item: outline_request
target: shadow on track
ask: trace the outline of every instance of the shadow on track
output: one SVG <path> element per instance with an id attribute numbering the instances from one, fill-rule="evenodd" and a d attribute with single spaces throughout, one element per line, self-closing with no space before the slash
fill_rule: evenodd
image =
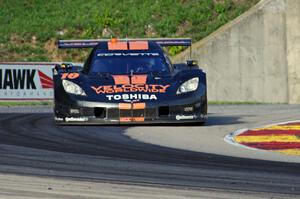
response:
<path id="1" fill-rule="evenodd" d="M 16 146 L 12 154 L 6 149 L 0 152 L 0 165 L 10 165 L 20 167 L 30 167 L 31 170 L 38 166 L 38 169 L 55 170 L 69 172 L 72 167 L 77 172 L 84 172 L 88 169 L 98 175 L 108 174 L 114 179 L 134 179 L 138 182 L 158 183 L 162 185 L 167 184 L 192 188 L 201 188 L 205 187 L 266 192 L 295 193 L 300 194 L 300 172 L 298 164 L 273 162 L 238 158 L 174 149 L 142 143 L 125 136 L 124 132 L 129 126 L 54 126 L 53 115 L 49 113 L 11 113 L 7 114 L 0 114 L 0 146 Z M 27 157 L 19 147 L 46 150 L 50 152 L 62 152 L 63 159 L 53 159 L 57 155 L 37 157 Z M 238 117 L 219 117 L 214 114 L 208 122 L 208 126 L 216 124 L 220 125 L 240 122 Z M 78 155 L 80 162 L 79 164 L 76 157 L 74 162 L 68 163 L 68 154 Z M 104 167 L 98 166 L 106 161 L 116 161 Z M 0 170 L 1 173 L 7 170 Z M 203 126 L 198 128 L 207 128 Z"/>

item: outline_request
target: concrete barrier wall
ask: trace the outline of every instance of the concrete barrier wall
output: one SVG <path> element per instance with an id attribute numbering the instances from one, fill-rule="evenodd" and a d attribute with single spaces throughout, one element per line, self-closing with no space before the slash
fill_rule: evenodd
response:
<path id="1" fill-rule="evenodd" d="M 206 38 L 194 44 L 193 49 L 192 57 L 198 60 L 200 66 L 206 70 L 208 79 L 208 97 L 210 101 L 238 101 L 276 103 L 300 103 L 300 15 L 300 0 L 263 0 L 247 12 L 233 21 L 227 24 Z M 172 59 L 177 62 L 183 61 L 189 58 L 189 51 L 187 50 Z"/>
<path id="2" fill-rule="evenodd" d="M 289 89 L 288 87 L 289 97 L 289 103 L 300 103 L 300 0 L 286 0 L 287 2 L 286 23 L 287 45 L 287 53 L 288 75 L 288 81 Z"/>

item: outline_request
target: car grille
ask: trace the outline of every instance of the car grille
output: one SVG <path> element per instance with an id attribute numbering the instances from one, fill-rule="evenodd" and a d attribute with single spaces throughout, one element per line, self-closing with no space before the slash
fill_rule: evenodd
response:
<path id="1" fill-rule="evenodd" d="M 157 114 L 156 108 L 136 109 L 138 110 L 120 110 L 117 108 L 107 108 L 106 115 L 108 120 L 113 119 L 117 119 L 117 120 L 121 117 L 139 117 L 152 118 L 156 118 Z"/>

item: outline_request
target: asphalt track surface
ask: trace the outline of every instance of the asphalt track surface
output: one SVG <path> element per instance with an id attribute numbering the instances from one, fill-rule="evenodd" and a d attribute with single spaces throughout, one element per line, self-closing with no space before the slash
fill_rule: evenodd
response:
<path id="1" fill-rule="evenodd" d="M 48 108 L 29 107 L 25 108 L 5 108 L 1 107 L 0 115 L 0 198 L 122 198 L 300 198 L 300 167 L 298 163 L 287 163 L 226 156 L 188 150 L 172 148 L 141 142 L 128 136 L 126 132 L 136 126 L 54 126 L 52 110 Z M 208 122 L 208 126 L 196 126 L 192 128 L 206 129 L 217 122 L 219 127 L 228 122 L 228 117 L 222 117 L 222 113 L 216 113 Z M 283 107 L 280 113 L 287 114 L 291 110 L 296 110 L 300 107 Z M 236 115 L 243 117 L 237 110 Z M 149 126 L 153 130 L 158 126 Z M 226 112 L 226 105 L 221 109 Z M 138 128 L 150 128 L 140 126 Z M 272 109 L 276 109 L 275 105 Z"/>

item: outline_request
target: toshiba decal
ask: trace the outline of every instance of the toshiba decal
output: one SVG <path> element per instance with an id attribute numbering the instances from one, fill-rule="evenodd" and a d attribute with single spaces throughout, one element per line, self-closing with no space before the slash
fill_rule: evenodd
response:
<path id="1" fill-rule="evenodd" d="M 52 69 L 55 65 L 55 63 L 0 63 L 0 100 L 34 100 L 53 99 L 53 90 Z"/>

